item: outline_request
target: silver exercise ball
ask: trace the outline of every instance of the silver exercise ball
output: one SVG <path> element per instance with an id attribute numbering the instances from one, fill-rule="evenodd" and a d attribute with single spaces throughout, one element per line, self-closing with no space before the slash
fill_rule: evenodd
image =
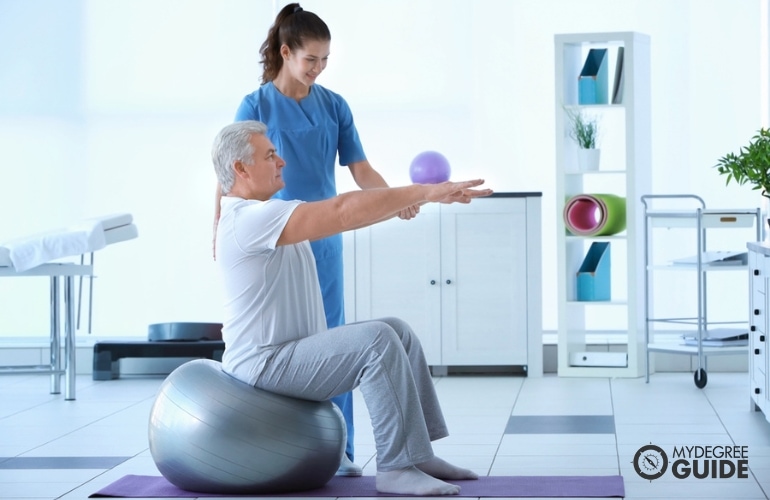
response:
<path id="1" fill-rule="evenodd" d="M 318 402 L 295 399 L 261 390 L 240 381 L 223 372 L 220 362 L 206 359 L 198 359 L 184 364 L 173 371 L 162 384 L 151 411 L 149 425 L 149 445 L 154 462 L 161 473 L 169 482 L 186 491 L 227 494 L 259 494 L 309 490 L 323 486 L 334 476 L 340 464 L 346 445 L 346 427 L 340 410 L 329 401 Z"/>

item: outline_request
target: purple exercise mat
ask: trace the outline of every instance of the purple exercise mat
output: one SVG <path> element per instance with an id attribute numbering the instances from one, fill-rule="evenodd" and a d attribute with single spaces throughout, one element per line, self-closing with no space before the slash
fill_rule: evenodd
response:
<path id="1" fill-rule="evenodd" d="M 591 497 L 598 498 L 623 497 L 625 493 L 622 476 L 485 476 L 475 480 L 449 481 L 462 487 L 459 497 L 484 497 L 488 498 L 501 497 Z M 127 475 L 89 497 L 146 498 L 238 497 L 240 495 L 226 495 L 189 492 L 178 488 L 170 483 L 162 476 Z M 379 497 L 399 495 L 382 494 L 376 491 L 374 475 L 355 478 L 348 478 L 335 476 L 324 486 L 314 490 L 292 493 L 263 495 L 273 497 Z"/>

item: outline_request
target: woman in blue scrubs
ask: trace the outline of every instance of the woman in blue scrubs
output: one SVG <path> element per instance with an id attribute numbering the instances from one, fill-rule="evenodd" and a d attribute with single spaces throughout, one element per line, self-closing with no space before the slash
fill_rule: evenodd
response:
<path id="1" fill-rule="evenodd" d="M 243 99 L 236 113 L 235 121 L 258 120 L 269 126 L 267 134 L 286 164 L 283 174 L 285 187 L 274 196 L 286 200 L 316 201 L 336 196 L 335 168 L 337 156 L 341 166 L 347 166 L 357 185 L 363 189 L 387 187 L 385 180 L 367 161 L 349 106 L 341 96 L 317 84 L 316 80 L 326 66 L 330 50 L 331 35 L 327 25 L 316 14 L 303 10 L 298 3 L 290 3 L 279 12 L 260 50 L 263 65 L 262 86 Z M 344 324 L 342 236 L 336 236 L 311 242 L 322 292 L 328 329 Z M 346 452 L 338 475 L 361 476 L 361 468 L 354 464 L 352 393 L 347 393 L 331 399 L 342 410 L 348 429 Z M 420 208 L 415 206 L 401 213 L 401 219 L 409 219 L 415 216 Z M 219 204 L 217 199 L 217 217 L 219 212 Z"/>

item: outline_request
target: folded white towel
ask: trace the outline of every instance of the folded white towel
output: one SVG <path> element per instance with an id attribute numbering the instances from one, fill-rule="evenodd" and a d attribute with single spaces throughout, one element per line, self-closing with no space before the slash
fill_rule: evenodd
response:
<path id="1" fill-rule="evenodd" d="M 102 229 L 106 231 L 112 229 L 125 226 L 131 224 L 133 221 L 133 216 L 129 213 L 115 213 L 106 215 L 90 218 L 84 220 L 85 223 L 98 222 L 101 224 Z"/>
<path id="2" fill-rule="evenodd" d="M 104 248 L 106 244 L 104 232 L 101 221 L 97 219 L 92 219 L 70 227 L 49 231 L 15 239 L 1 244 L 8 249 L 9 258 L 17 272 L 22 272 L 43 264 L 58 259 L 92 252 Z"/>

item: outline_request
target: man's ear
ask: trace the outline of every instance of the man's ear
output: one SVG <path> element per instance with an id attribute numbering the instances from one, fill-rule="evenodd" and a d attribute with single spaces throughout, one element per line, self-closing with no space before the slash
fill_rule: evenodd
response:
<path id="1" fill-rule="evenodd" d="M 249 176 L 248 175 L 243 162 L 240 160 L 236 160 L 234 163 L 234 171 L 237 176 L 245 179 Z"/>

